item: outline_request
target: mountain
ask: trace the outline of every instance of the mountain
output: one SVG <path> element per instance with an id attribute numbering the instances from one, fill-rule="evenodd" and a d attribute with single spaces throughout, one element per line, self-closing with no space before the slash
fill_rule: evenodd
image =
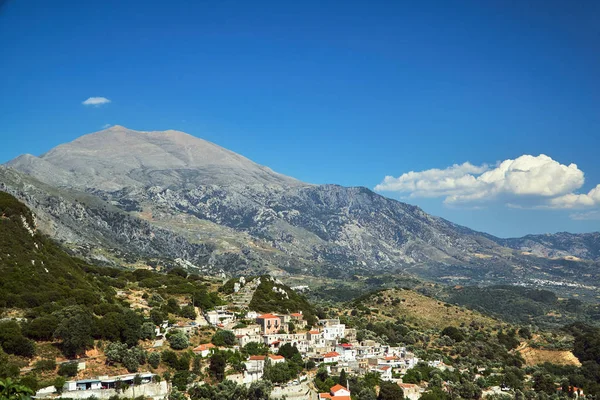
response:
<path id="1" fill-rule="evenodd" d="M 209 142 L 179 131 L 149 132 L 136 131 L 119 126 L 115 126 L 96 133 L 85 135 L 69 143 L 60 145 L 39 157 L 27 154 L 10 161 L 7 165 L 38 178 L 42 181 L 57 186 L 64 186 L 86 189 L 92 188 L 100 190 L 113 191 L 128 187 L 141 188 L 151 186 L 182 188 L 191 188 L 201 185 L 259 184 L 289 186 L 302 184 L 296 180 L 274 172 L 268 168 L 257 164 L 244 157 Z"/>
<path id="2" fill-rule="evenodd" d="M 498 243 L 511 248 L 528 252 L 539 256 L 556 258 L 567 257 L 600 261 L 600 232 L 578 234 L 574 234 L 566 232 L 562 232 L 554 234 L 530 235 L 521 238 L 503 239 L 497 239 Z"/>
<path id="3" fill-rule="evenodd" d="M 280 174 L 214 144 L 179 131 L 143 132 L 116 126 L 61 145 L 38 157 L 27 155 L 16 158 L 0 169 L 0 188 L 26 201 L 44 221 L 42 225 L 67 245 L 107 261 L 126 258 L 129 262 L 145 262 L 152 258 L 178 258 L 181 264 L 206 270 L 234 273 L 265 272 L 341 276 L 373 271 L 406 271 L 428 278 L 450 282 L 524 282 L 534 278 L 595 285 L 600 279 L 592 250 L 599 242 L 597 237 L 586 242 L 590 257 L 565 263 L 564 258 L 550 257 L 544 252 L 527 252 L 517 243 L 480 233 L 427 214 L 417 207 L 381 196 L 366 188 L 308 184 Z"/>

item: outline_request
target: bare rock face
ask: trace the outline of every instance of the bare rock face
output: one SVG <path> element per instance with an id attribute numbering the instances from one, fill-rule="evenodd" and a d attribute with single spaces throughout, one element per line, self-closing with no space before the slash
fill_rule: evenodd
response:
<path id="1" fill-rule="evenodd" d="M 80 189 L 95 189 L 113 191 L 128 187 L 162 186 L 167 187 L 191 187 L 206 184 L 226 185 L 235 184 L 273 184 L 285 186 L 300 185 L 299 181 L 274 172 L 268 168 L 257 164 L 239 155 L 214 144 L 179 131 L 149 132 L 136 131 L 119 126 L 114 126 L 108 129 L 80 137 L 72 142 L 60 145 L 39 157 L 28 155 L 19 157 L 6 164 L 11 167 L 31 175 L 46 183 L 61 186 L 70 186 Z"/>
<path id="2" fill-rule="evenodd" d="M 494 282 L 517 281 L 548 272 L 535 272 L 551 262 L 543 254 L 523 255 L 523 242 L 503 240 L 465 228 L 427 214 L 417 207 L 383 197 L 365 188 L 307 184 L 280 174 L 214 144 L 178 131 L 142 132 L 116 126 L 56 147 L 40 157 L 25 155 L 8 162 L 8 168 L 0 168 L 0 189 L 11 192 L 28 203 L 42 218 L 42 227 L 66 243 L 76 243 L 90 247 L 99 246 L 129 257 L 163 257 L 180 258 L 203 268 L 233 272 L 265 270 L 293 273 L 327 274 L 338 277 L 343 273 L 404 270 L 433 279 L 463 282 Z M 583 269 L 599 272 L 591 260 L 598 257 L 599 239 L 597 235 L 571 247 L 561 241 L 528 239 L 527 243 L 568 254 L 587 257 Z M 561 278 L 576 279 L 576 268 L 567 266 L 560 270 Z"/>

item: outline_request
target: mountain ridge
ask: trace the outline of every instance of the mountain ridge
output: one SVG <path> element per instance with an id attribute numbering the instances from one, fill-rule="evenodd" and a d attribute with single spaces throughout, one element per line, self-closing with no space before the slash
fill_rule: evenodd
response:
<path id="1" fill-rule="evenodd" d="M 49 186 L 40 191 L 40 183 L 29 183 L 30 202 L 52 188 L 58 191 L 74 190 L 103 203 L 119 210 L 135 221 L 142 221 L 150 232 L 170 235 L 190 244 L 209 246 L 206 256 L 192 260 L 203 265 L 216 257 L 234 257 L 236 266 L 222 268 L 228 272 L 266 269 L 287 273 L 329 274 L 338 276 L 356 271 L 406 271 L 437 280 L 483 283 L 528 281 L 532 278 L 550 280 L 556 279 L 575 284 L 600 281 L 596 246 L 600 241 L 600 237 L 593 237 L 574 255 L 568 252 L 582 246 L 554 248 L 550 240 L 542 244 L 539 239 L 500 239 L 428 214 L 418 207 L 382 196 L 367 188 L 308 184 L 277 173 L 217 145 L 178 131 L 135 131 L 117 126 L 106 130 L 86 135 L 51 150 L 39 157 L 22 155 L 6 164 L 9 168 L 0 169 L 0 175 L 25 174 Z M 96 225 L 110 227 L 105 235 L 117 235 L 108 241 L 118 242 L 119 234 L 111 217 L 97 217 Z M 57 226 L 61 224 L 59 212 L 42 205 L 39 211 L 49 216 Z M 79 234 L 84 242 L 93 243 L 93 233 L 80 230 Z M 4 189 L 19 193 L 13 182 Z M 580 256 L 590 257 L 581 260 L 563 259 Z M 179 253 L 169 250 L 167 254 L 171 257 Z M 582 279 L 581 272 L 590 275 Z M 62 204 L 69 209 L 76 206 Z"/>

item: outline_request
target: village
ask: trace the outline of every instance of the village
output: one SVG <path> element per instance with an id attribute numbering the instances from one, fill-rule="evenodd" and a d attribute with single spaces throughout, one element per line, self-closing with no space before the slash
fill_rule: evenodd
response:
<path id="1" fill-rule="evenodd" d="M 253 355 L 248 357 L 243 372 L 227 374 L 226 379 L 245 385 L 262 380 L 266 364 L 274 365 L 285 362 L 285 358 L 277 353 L 286 343 L 297 349 L 305 365 L 322 366 L 331 374 L 339 375 L 342 370 L 348 375 L 360 376 L 369 373 L 377 373 L 383 381 L 395 382 L 402 388 L 406 398 L 417 400 L 426 389 L 415 384 L 403 383 L 402 376 L 419 362 L 418 358 L 404 347 L 393 347 L 384 345 L 372 340 L 356 341 L 356 329 L 349 329 L 336 318 L 318 320 L 317 327 L 309 327 L 301 312 L 285 314 L 247 312 L 241 315 L 224 305 L 205 312 L 199 319 L 187 324 L 164 325 L 157 328 L 157 343 L 161 344 L 162 339 L 168 332 L 172 334 L 178 331 L 190 336 L 203 327 L 211 326 L 219 330 L 234 332 L 236 344 L 227 350 L 237 351 L 251 343 L 261 344 L 268 347 L 269 353 L 265 355 Z M 347 387 L 339 384 L 331 387 L 329 393 L 319 393 L 311 381 L 314 376 L 314 370 L 302 374 L 286 383 L 276 386 L 271 398 L 333 399 L 342 400 L 350 399 L 350 392 Z M 62 396 L 81 399 L 91 397 L 107 398 L 115 392 L 115 382 L 119 380 L 127 384 L 128 393 L 136 393 L 131 391 L 134 375 L 116 377 L 107 376 L 76 381 L 67 381 Z M 154 374 L 146 372 L 138 375 L 143 378 L 138 384 L 137 393 L 160 400 L 168 395 L 168 385 L 153 378 Z M 194 354 L 207 359 L 220 348 L 212 343 L 204 343 L 193 348 Z M 438 368 L 448 368 L 440 361 L 429 362 L 430 366 Z M 44 397 L 52 391 L 42 390 L 37 393 L 37 397 Z M 244 324 L 250 320 L 252 324 Z"/>
<path id="2" fill-rule="evenodd" d="M 222 304 L 202 309 L 194 304 L 192 299 L 181 297 L 178 303 L 170 302 L 180 310 L 193 309 L 193 314 L 165 320 L 154 326 L 154 336 L 143 344 L 149 361 L 134 373 L 113 375 L 114 369 L 106 369 L 104 375 L 93 375 L 94 368 L 88 369 L 85 358 L 77 361 L 78 374 L 64 383 L 63 388 L 48 387 L 38 390 L 35 397 L 40 398 L 56 397 L 57 391 L 63 398 L 85 399 L 148 398 L 185 400 L 196 388 L 228 382 L 247 388 L 267 382 L 271 387 L 267 396 L 272 399 L 323 399 L 348 400 L 361 397 L 351 391 L 351 382 L 376 377 L 375 391 L 387 384 L 400 389 L 404 399 L 416 400 L 427 394 L 430 388 L 424 379 L 415 381 L 414 374 L 418 368 L 427 368 L 461 374 L 470 373 L 468 369 L 447 365 L 441 356 L 422 359 L 415 354 L 414 347 L 389 345 L 377 340 L 362 337 L 356 329 L 347 326 L 349 311 L 341 309 L 331 310 L 325 319 L 300 310 L 282 311 L 281 303 L 296 297 L 296 291 L 275 278 L 264 276 L 251 279 L 239 278 L 233 283 L 224 279 L 218 284 L 224 296 Z M 147 296 L 146 300 L 136 291 L 122 291 L 117 294 L 150 316 L 152 296 Z M 502 383 L 485 387 L 480 396 L 502 396 L 512 388 Z M 193 380 L 175 382 L 178 371 L 189 371 L 190 363 L 195 376 Z M 472 379 L 481 379 L 487 371 L 482 366 L 472 370 Z M 452 390 L 451 383 L 441 380 L 438 385 L 445 394 Z M 223 356 L 220 372 L 214 372 L 213 360 Z M 255 309 L 265 310 L 272 299 L 276 304 L 270 312 L 259 312 Z M 149 358 L 160 355 L 160 364 L 152 365 Z M 106 346 L 103 351 L 106 365 L 110 365 Z M 265 303 L 252 302 L 262 296 L 267 299 Z M 576 397 L 583 394 L 580 388 L 573 388 Z M 178 360 L 186 360 L 183 369 L 177 365 Z M 183 339 L 183 346 L 175 346 L 176 339 Z M 501 376 L 496 372 L 491 372 L 491 376 Z M 444 311 L 450 310 L 442 305 Z"/>

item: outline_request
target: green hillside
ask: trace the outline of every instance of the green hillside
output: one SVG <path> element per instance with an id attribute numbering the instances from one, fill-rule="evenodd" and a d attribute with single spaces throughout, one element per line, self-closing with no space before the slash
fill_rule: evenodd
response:
<path id="1" fill-rule="evenodd" d="M 87 276 L 84 270 L 86 266 L 85 262 L 69 255 L 50 239 L 36 231 L 34 217 L 26 206 L 7 193 L 0 192 L 0 273 L 2 277 L 0 281 L 0 308 L 32 308 L 51 305 L 55 307 L 68 304 L 94 305 L 111 298 L 115 292 L 111 288 Z"/>

